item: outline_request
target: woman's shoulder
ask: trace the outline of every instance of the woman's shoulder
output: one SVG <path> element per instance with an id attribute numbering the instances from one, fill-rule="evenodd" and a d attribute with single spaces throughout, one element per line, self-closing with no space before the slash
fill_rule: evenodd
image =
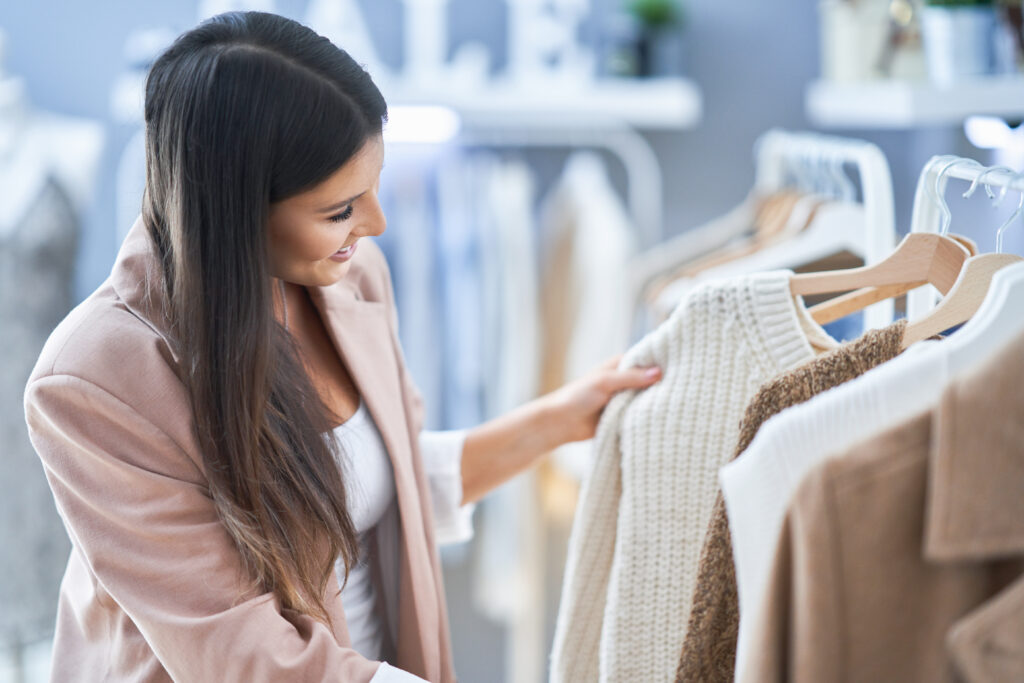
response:
<path id="1" fill-rule="evenodd" d="M 71 377 L 95 386 L 132 406 L 163 405 L 165 410 L 170 403 L 187 401 L 176 361 L 166 340 L 155 327 L 126 305 L 107 281 L 69 312 L 50 334 L 41 351 L 27 383 L 28 388 L 43 378 L 59 376 Z"/>
<path id="2" fill-rule="evenodd" d="M 122 440 L 118 457 L 151 472 L 159 472 L 197 483 L 202 481 L 201 466 L 194 440 L 190 402 L 169 345 L 154 325 L 127 306 L 108 280 L 77 306 L 55 328 L 44 345 L 24 390 L 24 408 L 31 438 L 41 458 L 47 462 L 66 453 L 72 443 L 108 444 L 112 440 Z M 146 449 L 132 448 L 132 439 L 145 437 Z M 156 447 L 161 444 L 169 445 L 172 450 Z"/>

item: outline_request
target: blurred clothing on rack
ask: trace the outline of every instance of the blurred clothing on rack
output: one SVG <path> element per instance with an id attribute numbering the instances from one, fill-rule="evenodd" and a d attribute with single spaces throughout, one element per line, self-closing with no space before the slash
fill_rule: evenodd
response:
<path id="1" fill-rule="evenodd" d="M 70 548 L 69 540 L 54 505 L 45 476 L 26 431 L 22 392 L 48 335 L 72 307 L 72 278 L 81 222 L 66 191 L 43 171 L 38 185 L 14 221 L 0 224 L 0 349 L 0 441 L 3 445 L 3 456 L 0 460 L 0 535 L 4 540 L 5 552 L 0 553 L 0 605 L 0 643 L 17 648 L 52 635 L 61 578 Z"/>
<path id="2" fill-rule="evenodd" d="M 411 373 L 423 396 L 426 413 L 425 428 L 434 429 L 467 426 L 450 424 L 444 420 L 443 399 L 445 332 L 442 314 L 444 296 L 439 274 L 442 255 L 438 235 L 439 206 L 436 189 L 437 153 L 428 149 L 412 147 L 389 148 L 380 186 L 380 202 L 391 227 L 375 239 L 384 252 L 390 267 L 398 312 L 400 341 Z"/>
<path id="3" fill-rule="evenodd" d="M 491 217 L 481 195 L 487 179 L 488 160 L 477 156 L 456 153 L 443 159 L 437 170 L 437 209 L 434 232 L 439 257 L 436 276 L 440 292 L 440 302 L 435 321 L 441 331 L 439 347 L 441 358 L 437 366 L 441 379 L 437 408 L 444 424 L 449 427 L 468 428 L 478 425 L 485 419 L 485 329 L 483 324 L 485 275 L 482 261 L 484 236 L 489 229 Z"/>
<path id="4" fill-rule="evenodd" d="M 484 202 L 491 214 L 482 235 L 486 330 L 489 334 L 485 375 L 496 379 L 485 386 L 486 412 L 488 416 L 498 416 L 538 396 L 540 353 L 540 290 L 537 239 L 538 226 L 535 211 L 535 183 L 529 167 L 520 159 L 509 159 L 495 165 L 485 177 Z"/>
<path id="5" fill-rule="evenodd" d="M 484 299 L 482 329 L 484 340 L 484 401 L 488 418 L 498 416 L 536 397 L 539 360 L 540 356 L 535 203 L 533 174 L 522 160 L 478 156 L 487 172 L 474 174 L 482 181 L 480 205 L 487 210 L 478 224 L 481 228 L 483 285 L 480 289 Z M 480 519 L 482 533 L 476 549 L 476 567 L 473 592 L 476 603 L 489 618 L 508 623 L 521 618 L 529 603 L 523 599 L 531 592 L 524 555 L 529 542 L 535 542 L 526 523 L 528 506 L 535 504 L 533 477 L 526 475 L 509 482 L 493 492 L 483 504 Z"/>
<path id="6" fill-rule="evenodd" d="M 636 231 L 608 178 L 601 157 L 589 152 L 578 152 L 569 157 L 561 176 L 544 201 L 541 211 L 541 231 L 545 239 L 545 259 L 542 283 L 542 349 L 540 392 L 546 393 L 580 377 L 611 357 L 625 352 L 629 344 L 632 307 L 629 291 L 628 266 L 637 249 Z M 578 480 L 583 478 L 591 465 L 593 446 L 591 440 L 565 445 L 555 451 L 555 463 Z"/>
<path id="7" fill-rule="evenodd" d="M 53 633 L 60 583 L 70 544 L 24 424 L 23 390 L 48 335 L 74 305 L 75 261 L 82 237 L 83 214 L 92 202 L 97 166 L 105 139 L 101 123 L 39 110 L 30 103 L 21 79 L 5 73 L 0 63 L 0 283 L 0 434 L 4 450 L 0 465 L 0 535 L 4 540 L 4 552 L 0 553 L 0 606 L 0 647 L 7 648 L 19 659 L 25 646 L 46 639 Z"/>

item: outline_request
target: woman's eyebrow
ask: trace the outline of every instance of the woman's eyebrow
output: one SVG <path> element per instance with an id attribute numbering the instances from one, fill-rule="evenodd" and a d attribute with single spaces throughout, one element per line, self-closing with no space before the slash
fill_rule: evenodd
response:
<path id="1" fill-rule="evenodd" d="M 364 192 L 330 206 L 318 210 L 318 212 L 324 213 L 337 210 L 349 204 L 365 194 L 365 190 Z"/>

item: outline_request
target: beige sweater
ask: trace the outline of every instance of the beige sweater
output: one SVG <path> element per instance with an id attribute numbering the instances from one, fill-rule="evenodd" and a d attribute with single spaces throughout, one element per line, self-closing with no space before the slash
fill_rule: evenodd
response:
<path id="1" fill-rule="evenodd" d="M 658 364 L 665 371 L 661 381 L 642 392 L 621 392 L 610 401 L 597 428 L 594 465 L 584 484 L 571 537 L 552 658 L 551 679 L 554 683 L 584 681 L 672 681 L 678 664 L 702 541 L 717 493 L 716 470 L 732 456 L 744 407 L 765 380 L 815 357 L 808 334 L 819 344 L 835 346 L 789 293 L 789 270 L 705 283 L 680 303 L 668 320 L 626 352 L 620 368 Z"/>

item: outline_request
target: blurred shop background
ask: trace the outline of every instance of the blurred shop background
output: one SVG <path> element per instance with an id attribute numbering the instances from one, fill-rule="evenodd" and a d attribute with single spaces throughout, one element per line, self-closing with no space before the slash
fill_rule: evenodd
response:
<path id="1" fill-rule="evenodd" d="M 320 0 L 93 2 L 36 0 L 0 4 L 0 445 L 0 683 L 46 680 L 57 590 L 70 546 L 25 431 L 21 393 L 36 356 L 52 328 L 107 277 L 121 241 L 138 213 L 144 179 L 140 90 L 149 62 L 177 35 L 207 16 L 235 8 L 272 11 L 303 21 L 353 54 L 372 74 L 392 107 L 381 195 L 390 228 L 379 240 L 392 268 L 406 356 L 426 400 L 428 428 L 470 427 L 558 386 L 626 347 L 645 329 L 632 308 L 631 261 L 743 204 L 755 185 L 757 141 L 768 130 L 814 131 L 873 142 L 889 161 L 896 232 L 908 231 L 919 171 L 934 154 L 955 154 L 1024 171 L 1024 88 L 1020 2 L 923 2 L 919 0 L 834 0 L 785 2 L 677 0 Z M 496 492 L 477 509 L 473 540 L 443 549 L 457 673 L 463 681 L 545 681 L 568 534 L 587 453 L 585 444 L 558 452 L 541 467 Z M 1018 205 L 1015 193 L 996 209 L 951 191 L 947 197 L 959 232 L 991 252 L 997 224 Z M 1024 254 L 1024 227 L 1007 231 L 1004 251 Z"/>

